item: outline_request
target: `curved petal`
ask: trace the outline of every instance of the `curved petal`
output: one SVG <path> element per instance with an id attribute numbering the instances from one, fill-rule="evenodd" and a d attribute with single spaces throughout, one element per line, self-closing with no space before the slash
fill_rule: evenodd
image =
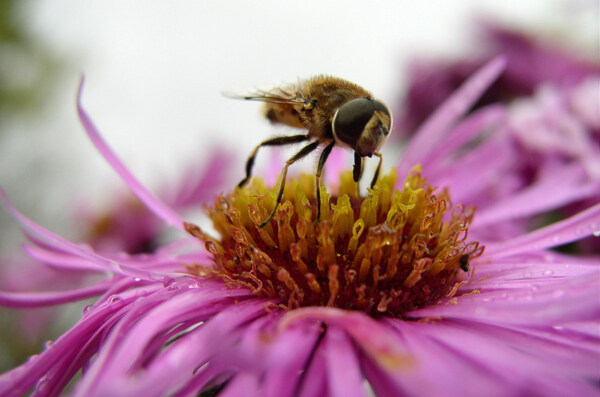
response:
<path id="1" fill-rule="evenodd" d="M 600 204 L 597 204 L 578 214 L 535 231 L 515 238 L 507 241 L 487 244 L 484 256 L 487 260 L 493 260 L 521 253 L 540 250 L 565 244 L 581 239 L 588 236 L 600 234 Z"/>
<path id="2" fill-rule="evenodd" d="M 92 142 L 107 161 L 142 202 L 146 204 L 150 210 L 169 224 L 185 232 L 185 228 L 182 219 L 169 207 L 162 202 L 139 182 L 123 164 L 114 153 L 102 138 L 88 115 L 83 108 L 81 103 L 81 99 L 84 83 L 84 77 L 82 77 L 78 92 L 77 103 L 77 108 L 80 119 L 86 131 Z"/>

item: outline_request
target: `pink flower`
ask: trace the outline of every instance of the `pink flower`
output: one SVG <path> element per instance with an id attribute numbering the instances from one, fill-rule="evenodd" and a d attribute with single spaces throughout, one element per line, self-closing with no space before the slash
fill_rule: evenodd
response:
<path id="1" fill-rule="evenodd" d="M 23 227 L 30 241 L 31 255 L 44 264 L 66 270 L 76 268 L 107 275 L 102 282 L 83 288 L 52 293 L 0 293 L 0 304 L 13 307 L 33 307 L 60 304 L 100 295 L 72 328 L 24 364 L 0 376 L 2 395 L 22 395 L 35 386 L 33 395 L 57 395 L 81 371 L 73 387 L 73 395 L 195 395 L 212 392 L 220 395 L 311 396 L 471 395 L 597 395 L 600 358 L 600 257 L 558 254 L 550 249 L 600 232 L 600 204 L 595 204 L 571 217 L 530 232 L 525 220 L 566 204 L 598 196 L 599 186 L 579 176 L 586 168 L 575 158 L 526 185 L 504 173 L 516 154 L 507 128 L 505 107 L 495 106 L 461 118 L 502 70 L 503 61 L 495 59 L 472 76 L 414 135 L 396 169 L 401 181 L 394 190 L 395 173 L 386 176 L 367 198 L 357 198 L 342 178 L 331 209 L 319 226 L 313 227 L 315 200 L 298 179 L 273 220 L 263 229 L 256 228 L 270 201 L 268 190 L 258 182 L 220 198 L 209 213 L 222 237 L 215 239 L 193 225 L 185 223 L 173 209 L 156 198 L 137 181 L 102 140 L 85 111 L 79 106 L 81 121 L 96 147 L 147 207 L 168 224 L 203 240 L 186 236 L 149 254 L 130 255 L 98 252 L 55 235 L 19 213 L 2 194 L 5 204 Z M 495 133 L 478 145 L 468 144 L 489 128 Z M 478 204 L 477 215 L 469 204 Z"/>

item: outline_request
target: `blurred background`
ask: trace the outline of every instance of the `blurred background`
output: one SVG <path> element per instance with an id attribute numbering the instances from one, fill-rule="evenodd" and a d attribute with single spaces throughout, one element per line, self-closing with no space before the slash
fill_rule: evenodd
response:
<path id="1" fill-rule="evenodd" d="M 231 180 L 236 183 L 243 175 L 243 164 L 251 148 L 264 138 L 287 132 L 267 124 L 261 117 L 258 104 L 223 98 L 222 91 L 245 92 L 324 73 L 346 78 L 370 90 L 396 110 L 403 99 L 408 61 L 417 56 L 457 58 L 473 52 L 478 40 L 476 21 L 484 19 L 560 42 L 592 59 L 599 60 L 598 0 L 519 0 L 389 1 L 249 2 L 243 0 L 214 2 L 196 1 L 93 1 L 67 0 L 22 2 L 5 0 L 0 6 L 0 185 L 18 208 L 40 224 L 66 237 L 78 238 L 76 209 L 82 203 L 95 209 L 104 206 L 122 183 L 92 146 L 79 123 L 75 107 L 76 91 L 83 73 L 86 79 L 82 102 L 102 134 L 134 174 L 152 190 L 176 178 L 193 163 L 201 167 L 215 147 L 226 147 L 233 161 Z M 0 372 L 13 366 L 61 331 L 60 321 L 44 335 L 36 335 L 15 343 L 15 333 L 0 332 Z M 18 266 L 19 228 L 6 212 L 0 209 L 0 267 Z M 5 327 L 13 321 L 14 312 L 5 309 L 0 327 Z M 63 321 L 72 323 L 81 313 L 80 303 Z M 7 346 L 17 344 L 22 347 L 17 353 Z M 306 161 L 301 167 L 312 168 L 312 162 Z"/>

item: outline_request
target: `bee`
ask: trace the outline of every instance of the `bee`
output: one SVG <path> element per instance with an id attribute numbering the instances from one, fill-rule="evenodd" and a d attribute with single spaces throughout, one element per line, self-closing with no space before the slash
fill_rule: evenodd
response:
<path id="1" fill-rule="evenodd" d="M 386 140 L 392 128 L 392 115 L 390 109 L 381 101 L 374 98 L 372 94 L 356 84 L 340 78 L 323 75 L 318 75 L 307 80 L 266 91 L 261 91 L 236 98 L 264 102 L 264 114 L 271 122 L 307 130 L 307 132 L 295 135 L 275 137 L 262 142 L 253 149 L 246 163 L 246 176 L 237 186 L 242 187 L 247 183 L 251 176 L 255 158 L 259 149 L 264 146 L 280 146 L 305 142 L 309 142 L 286 161 L 281 173 L 279 189 L 275 207 L 268 217 L 259 227 L 264 227 L 272 218 L 281 202 L 289 166 L 321 147 L 316 171 L 317 223 L 321 217 L 320 180 L 324 166 L 334 146 L 346 147 L 354 151 L 353 180 L 359 182 L 363 169 L 363 158 L 376 156 L 380 159 L 370 186 L 373 187 L 378 179 L 382 163 L 382 156 L 379 150 Z"/>

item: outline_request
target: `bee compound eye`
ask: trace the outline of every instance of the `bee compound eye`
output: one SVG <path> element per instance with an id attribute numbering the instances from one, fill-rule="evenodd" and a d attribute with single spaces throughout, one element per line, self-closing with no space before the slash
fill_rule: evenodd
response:
<path id="1" fill-rule="evenodd" d="M 389 122 L 384 125 L 385 128 L 383 129 L 386 136 L 388 135 L 392 128 L 392 116 L 390 111 L 386 104 L 378 100 L 374 100 L 373 103 L 375 110 L 384 114 L 388 117 Z"/>
<path id="2" fill-rule="evenodd" d="M 337 111 L 332 122 L 333 132 L 336 139 L 348 145 L 353 146 L 361 135 L 366 125 L 373 115 L 376 109 L 373 101 L 367 98 L 357 98 L 344 103 Z"/>

